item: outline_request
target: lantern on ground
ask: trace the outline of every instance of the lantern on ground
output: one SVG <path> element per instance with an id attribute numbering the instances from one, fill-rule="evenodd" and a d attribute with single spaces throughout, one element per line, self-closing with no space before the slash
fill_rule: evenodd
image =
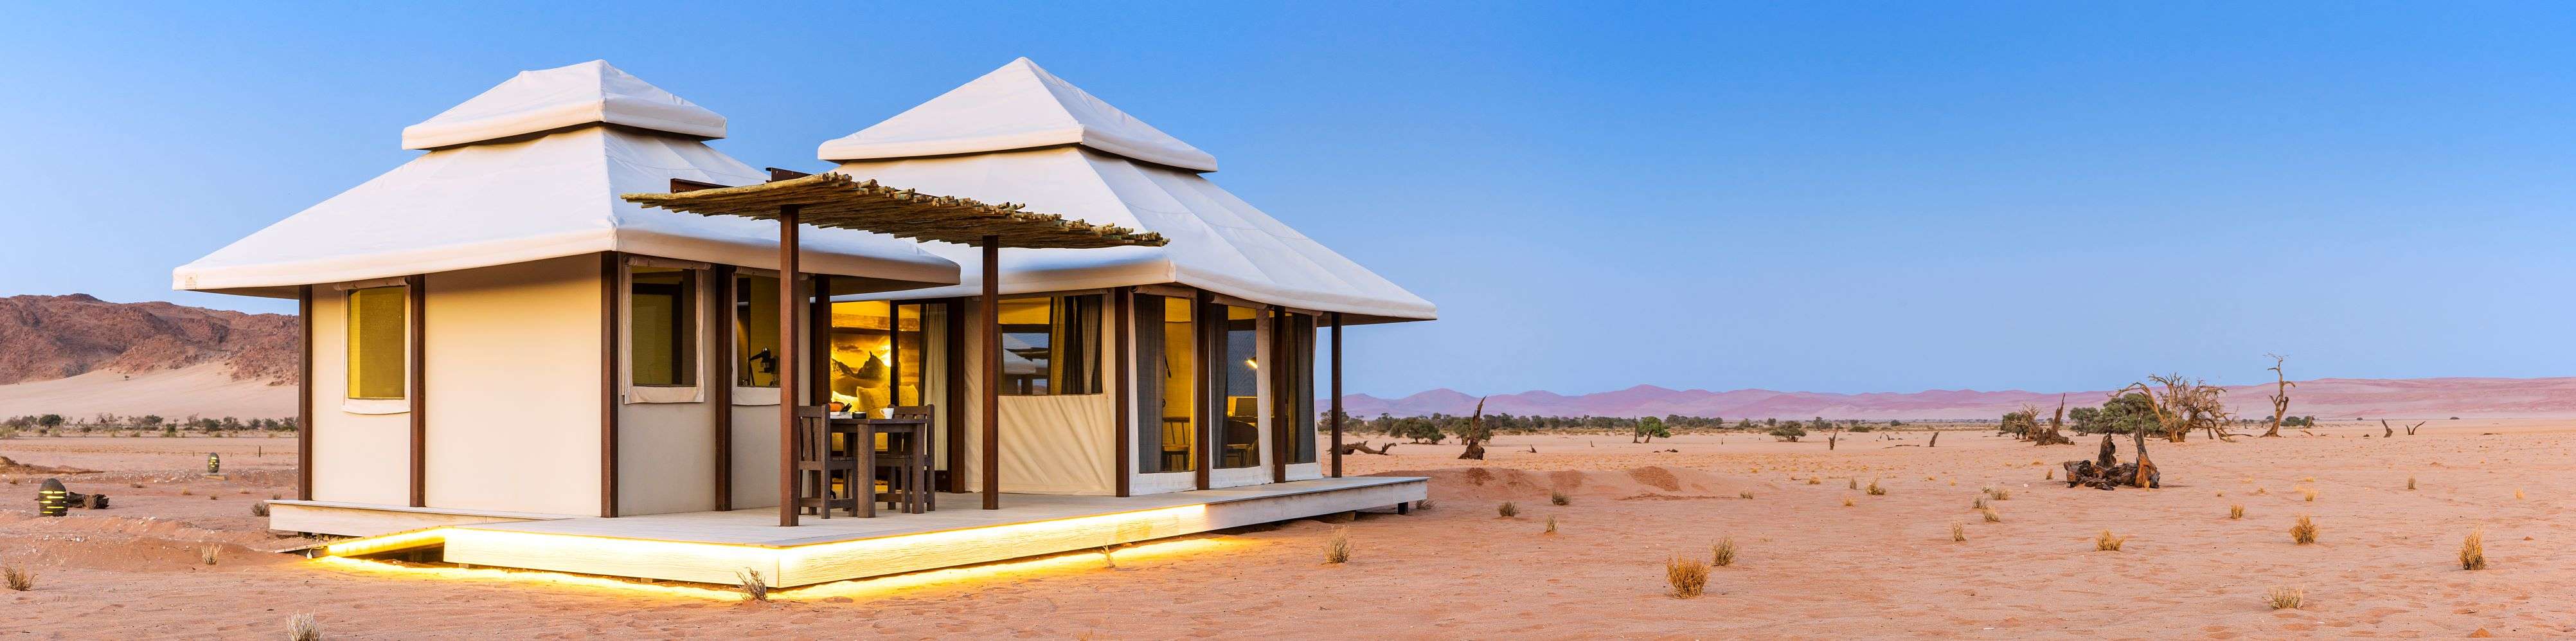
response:
<path id="1" fill-rule="evenodd" d="M 221 463 L 219 455 L 213 452 L 209 452 L 207 459 L 207 467 L 206 472 L 209 474 L 215 474 L 220 472 Z"/>
<path id="2" fill-rule="evenodd" d="M 70 503 L 68 490 L 58 479 L 47 478 L 41 486 L 39 493 L 39 516 L 58 517 L 66 516 Z"/>

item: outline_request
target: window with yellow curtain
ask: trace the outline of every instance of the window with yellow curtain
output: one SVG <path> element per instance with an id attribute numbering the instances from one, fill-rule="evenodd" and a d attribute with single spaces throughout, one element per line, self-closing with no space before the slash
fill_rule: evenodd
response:
<path id="1" fill-rule="evenodd" d="M 1137 468 L 1141 473 L 1183 472 L 1196 470 L 1195 381 L 1196 344 L 1191 299 L 1139 294 L 1134 299 L 1134 325 L 1138 374 L 1137 404 L 1145 410 L 1136 414 Z"/>
<path id="2" fill-rule="evenodd" d="M 1218 357 L 1211 382 L 1216 388 L 1211 395 L 1221 413 L 1218 440 L 1222 448 L 1215 468 L 1255 467 L 1261 464 L 1261 442 L 1258 422 L 1262 409 L 1259 402 L 1258 311 L 1251 308 L 1220 304 L 1212 306 L 1211 322 L 1219 323 L 1210 339 L 1214 344 L 1207 352 Z"/>
<path id="3" fill-rule="evenodd" d="M 631 268 L 629 280 L 629 358 L 631 383 L 640 386 L 687 386 L 695 384 L 695 270 L 637 266 Z"/>
<path id="4" fill-rule="evenodd" d="M 778 278 L 738 273 L 734 278 L 732 307 L 735 348 L 735 361 L 732 366 L 734 384 L 741 387 L 778 387 L 778 353 L 780 324 L 778 317 Z"/>
<path id="5" fill-rule="evenodd" d="M 892 304 L 883 301 L 832 302 L 830 309 L 829 345 L 830 399 L 844 404 L 852 411 L 874 415 L 883 409 L 894 405 L 895 331 L 897 326 Z M 918 325 L 904 329 L 918 332 Z"/>
<path id="6" fill-rule="evenodd" d="M 353 399 L 401 399 L 406 396 L 407 378 L 408 289 L 402 285 L 356 289 L 348 291 L 347 322 L 347 397 Z"/>
<path id="7" fill-rule="evenodd" d="M 1103 296 L 1096 294 L 1006 298 L 997 306 L 1003 350 L 1000 395 L 1081 395 L 1102 393 L 1099 351 Z"/>

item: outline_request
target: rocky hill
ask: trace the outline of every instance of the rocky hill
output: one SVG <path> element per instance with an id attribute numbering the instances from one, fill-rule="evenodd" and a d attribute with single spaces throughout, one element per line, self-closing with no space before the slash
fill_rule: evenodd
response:
<path id="1" fill-rule="evenodd" d="M 27 295 L 0 297 L 0 385 L 48 381 L 99 372 L 139 375 L 210 365 L 230 380 L 292 386 L 298 373 L 297 322 L 292 315 L 256 314 L 182 306 L 165 302 L 112 303 L 82 293 L 62 296 Z"/>

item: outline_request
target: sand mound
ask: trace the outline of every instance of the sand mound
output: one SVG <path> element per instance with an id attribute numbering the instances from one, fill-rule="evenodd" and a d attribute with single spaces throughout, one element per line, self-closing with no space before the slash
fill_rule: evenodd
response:
<path id="1" fill-rule="evenodd" d="M 27 464 L 19 463 L 5 456 L 0 456 L 0 474 L 46 475 L 57 474 L 93 474 L 99 471 L 67 467 L 57 467 Z"/>
<path id="2" fill-rule="evenodd" d="M 1619 471 L 1598 470 L 1538 472 L 1515 469 L 1486 467 L 1384 472 L 1384 476 L 1429 476 L 1431 498 L 1447 500 L 1546 500 L 1551 490 L 1577 497 L 1631 499 L 1735 498 L 1742 490 L 1763 492 L 1776 489 L 1771 483 L 1725 476 L 1704 470 L 1663 466 L 1651 466 Z"/>

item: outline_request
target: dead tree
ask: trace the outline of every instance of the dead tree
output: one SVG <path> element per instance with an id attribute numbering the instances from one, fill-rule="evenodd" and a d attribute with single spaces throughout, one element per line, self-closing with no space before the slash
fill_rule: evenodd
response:
<path id="1" fill-rule="evenodd" d="M 1931 436 L 1929 443 L 1927 443 L 1926 447 L 1937 447 L 1937 441 L 1941 433 L 1936 429 Z"/>
<path id="2" fill-rule="evenodd" d="M 2285 391 L 2296 384 L 2287 383 L 2283 369 L 2284 356 L 2273 354 L 2266 354 L 2275 359 L 2276 363 L 2270 370 L 2276 372 L 2276 393 L 2269 398 L 2275 410 L 2268 430 L 2260 437 L 2281 437 L 2278 432 L 2290 402 L 2290 398 Z"/>
<path id="3" fill-rule="evenodd" d="M 2037 432 L 2032 439 L 2036 445 L 2056 445 L 2061 444 L 2072 445 L 2072 440 L 2063 434 L 2061 430 L 2066 410 L 2065 397 L 2062 393 L 2060 404 L 2044 432 Z M 2025 404 L 2025 406 L 2035 413 L 2035 407 L 2031 407 Z"/>
<path id="4" fill-rule="evenodd" d="M 1834 450 L 1838 442 L 1839 428 L 1836 428 L 1829 433 L 1828 445 L 1829 443 L 1829 451 Z"/>
<path id="5" fill-rule="evenodd" d="M 1484 442 L 1490 435 L 1481 420 L 1481 412 L 1486 399 L 1480 398 L 1478 403 L 1466 426 L 1462 428 L 1460 436 L 1466 448 L 1458 458 L 1463 459 L 1483 460 L 1485 456 Z"/>
<path id="6" fill-rule="evenodd" d="M 1340 453 L 1346 455 L 1358 453 L 1364 453 L 1380 455 L 1387 455 L 1392 446 L 1399 443 L 1393 442 L 1371 449 L 1366 441 L 1355 443 L 1346 443 L 1341 446 Z"/>

